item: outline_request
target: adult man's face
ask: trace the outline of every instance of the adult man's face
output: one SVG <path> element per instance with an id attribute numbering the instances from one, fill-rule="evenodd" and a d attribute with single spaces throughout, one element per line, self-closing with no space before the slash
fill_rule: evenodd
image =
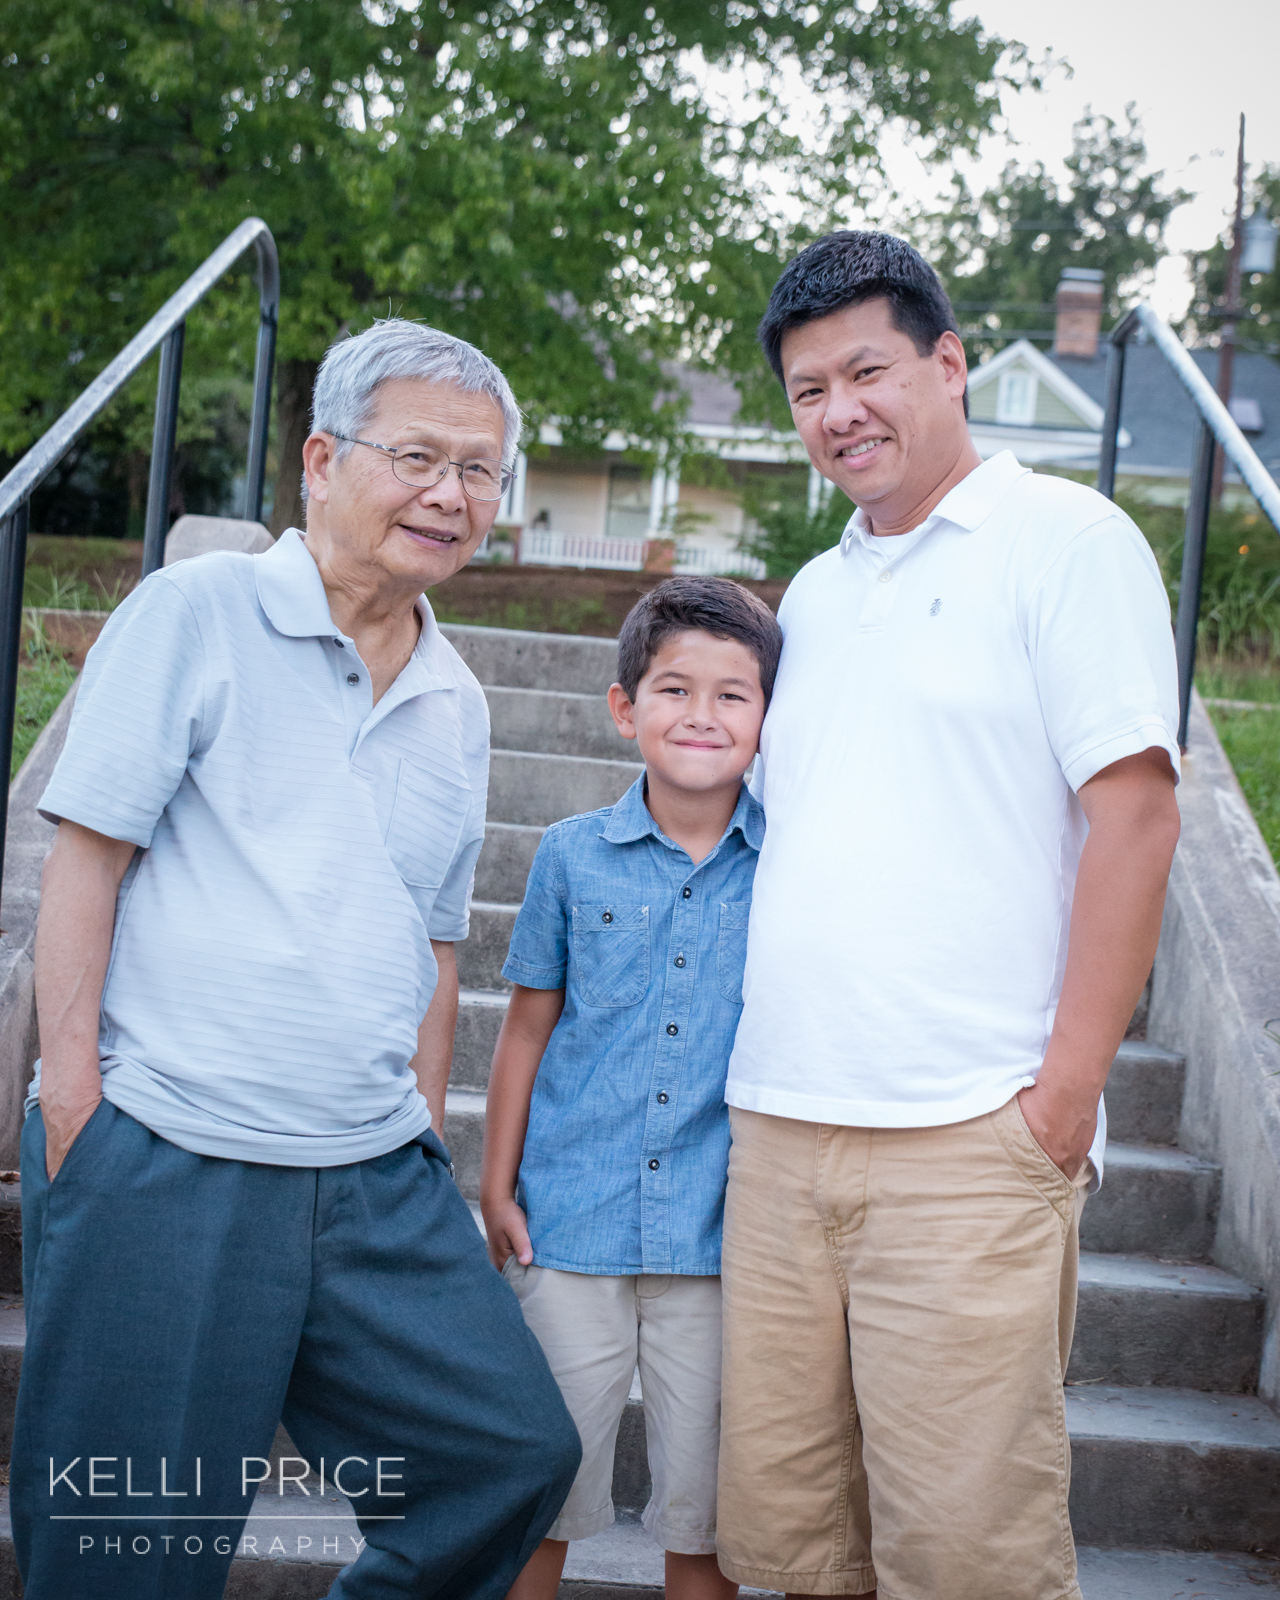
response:
<path id="1" fill-rule="evenodd" d="M 869 515 L 877 531 L 907 524 L 970 447 L 962 406 L 967 373 L 962 345 L 954 333 L 944 332 L 933 351 L 921 356 L 911 338 L 893 325 L 889 301 L 878 297 L 789 330 L 781 345 L 784 382 L 796 427 L 815 467 Z"/>
<path id="2" fill-rule="evenodd" d="M 473 499 L 464 491 L 457 468 L 451 465 L 438 483 L 414 489 L 397 477 L 388 453 L 356 443 L 339 462 L 332 435 L 317 432 L 307 442 L 304 453 L 308 479 L 308 535 L 320 534 L 339 561 L 378 569 L 421 590 L 443 581 L 469 560 L 497 517 L 500 501 Z M 392 380 L 379 387 L 375 413 L 360 429 L 359 438 L 389 447 L 431 445 L 455 462 L 502 458 L 503 418 L 499 406 L 487 396 L 465 392 L 452 385 L 414 380 Z"/>

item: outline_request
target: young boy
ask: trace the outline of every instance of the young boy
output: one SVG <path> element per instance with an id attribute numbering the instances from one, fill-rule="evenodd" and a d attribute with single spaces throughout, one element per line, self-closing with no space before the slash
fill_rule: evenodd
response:
<path id="1" fill-rule="evenodd" d="M 751 592 L 725 578 L 670 579 L 647 594 L 626 618 L 619 641 L 619 680 L 609 690 L 609 707 L 622 737 L 637 740 L 646 771 L 615 806 L 550 826 L 535 859 L 503 973 L 516 985 L 495 1054 L 488 1096 L 481 1202 L 492 1259 L 508 1279 L 550 1363 L 583 1442 L 583 1464 L 559 1518 L 511 1591 L 512 1600 L 554 1600 L 570 1540 L 591 1537 L 613 1523 L 611 1486 L 616 1435 L 639 1361 L 653 1490 L 643 1523 L 664 1549 L 669 1600 L 730 1600 L 737 1590 L 715 1563 L 716 1483 L 720 1410 L 720 1247 L 729 1140 L 723 1085 L 739 1016 L 751 889 L 765 821 L 742 779 L 754 756 L 783 641 L 775 617 Z"/>

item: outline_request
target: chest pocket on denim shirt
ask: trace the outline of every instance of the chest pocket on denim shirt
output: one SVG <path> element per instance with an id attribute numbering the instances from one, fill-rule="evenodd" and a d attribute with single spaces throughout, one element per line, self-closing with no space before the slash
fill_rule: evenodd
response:
<path id="1" fill-rule="evenodd" d="M 578 993 L 585 1004 L 602 1007 L 634 1006 L 644 997 L 649 981 L 649 907 L 612 902 L 606 905 L 576 905 L 571 908 L 572 952 Z"/>
<path id="2" fill-rule="evenodd" d="M 396 792 L 386 836 L 387 849 L 403 882 L 416 888 L 439 889 L 454 858 L 471 800 L 471 789 L 461 773 L 453 773 L 402 759 L 399 768 Z"/>
<path id="3" fill-rule="evenodd" d="M 735 1003 L 742 1004 L 742 989 L 747 943 L 748 926 L 751 901 L 721 903 L 717 959 L 718 981 L 722 996 Z"/>

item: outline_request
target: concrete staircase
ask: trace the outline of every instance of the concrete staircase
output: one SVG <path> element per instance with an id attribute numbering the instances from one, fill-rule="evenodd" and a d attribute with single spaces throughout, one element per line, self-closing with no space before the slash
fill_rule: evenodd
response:
<path id="1" fill-rule="evenodd" d="M 1067 1411 L 1075 1461 L 1071 1501 L 1085 1600 L 1167 1600 L 1194 1595 L 1207 1599 L 1280 1590 L 1280 1521 L 1280 1418 L 1255 1396 L 1264 1309 L 1259 1292 L 1210 1263 L 1221 1171 L 1177 1148 L 1184 1065 L 1176 1054 L 1132 1041 L 1119 1050 L 1108 1090 L 1110 1134 L 1106 1183 L 1084 1210 L 1078 1329 L 1068 1376 Z M 640 771 L 614 729 L 602 697 L 615 672 L 611 641 L 451 626 L 444 629 L 486 689 L 494 732 L 488 831 L 477 874 L 471 936 L 458 955 L 463 991 L 445 1131 L 463 1193 L 476 1200 L 489 1063 L 509 990 L 500 971 L 529 866 L 545 825 L 561 817 L 613 802 Z M 227 1597 L 304 1600 L 323 1595 L 360 1537 L 344 1501 L 288 1496 L 288 1521 L 278 1496 L 259 1494 L 251 1548 L 234 1562 Z M 562 1595 L 584 1600 L 644 1600 L 661 1587 L 661 1557 L 635 1520 L 648 1495 L 643 1412 L 634 1390 L 620 1433 L 613 1486 L 620 1522 L 600 1537 L 572 1546 Z M 21 1310 L 0 1307 L 0 1448 L 7 1447 L 22 1351 Z M 0 1289 L 18 1293 L 12 1237 L 17 1195 L 0 1185 Z M 0 1600 L 20 1593 L 0 1527 Z"/>

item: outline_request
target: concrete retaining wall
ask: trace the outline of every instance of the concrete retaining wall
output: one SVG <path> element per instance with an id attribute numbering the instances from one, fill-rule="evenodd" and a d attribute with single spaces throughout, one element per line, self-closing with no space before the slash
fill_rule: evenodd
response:
<path id="1" fill-rule="evenodd" d="M 1223 1165 L 1223 1185 L 1213 1250 L 1214 1260 L 1267 1292 L 1267 1319 L 1259 1390 L 1273 1404 L 1280 1401 L 1280 1043 L 1266 1031 L 1280 1032 L 1280 879 L 1204 707 L 1194 700 L 1181 788 L 1182 836 L 1174 865 L 1153 981 L 1148 1026 L 1148 1039 L 1184 1053 L 1187 1065 L 1180 1142 L 1187 1150 Z"/>
<path id="2" fill-rule="evenodd" d="M 62 750 L 78 679 L 38 738 L 10 789 L 3 890 L 0 900 L 0 973 L 0 1169 L 17 1168 L 23 1103 L 38 1051 L 32 961 L 42 865 L 56 830 L 36 812 L 36 805 Z"/>

